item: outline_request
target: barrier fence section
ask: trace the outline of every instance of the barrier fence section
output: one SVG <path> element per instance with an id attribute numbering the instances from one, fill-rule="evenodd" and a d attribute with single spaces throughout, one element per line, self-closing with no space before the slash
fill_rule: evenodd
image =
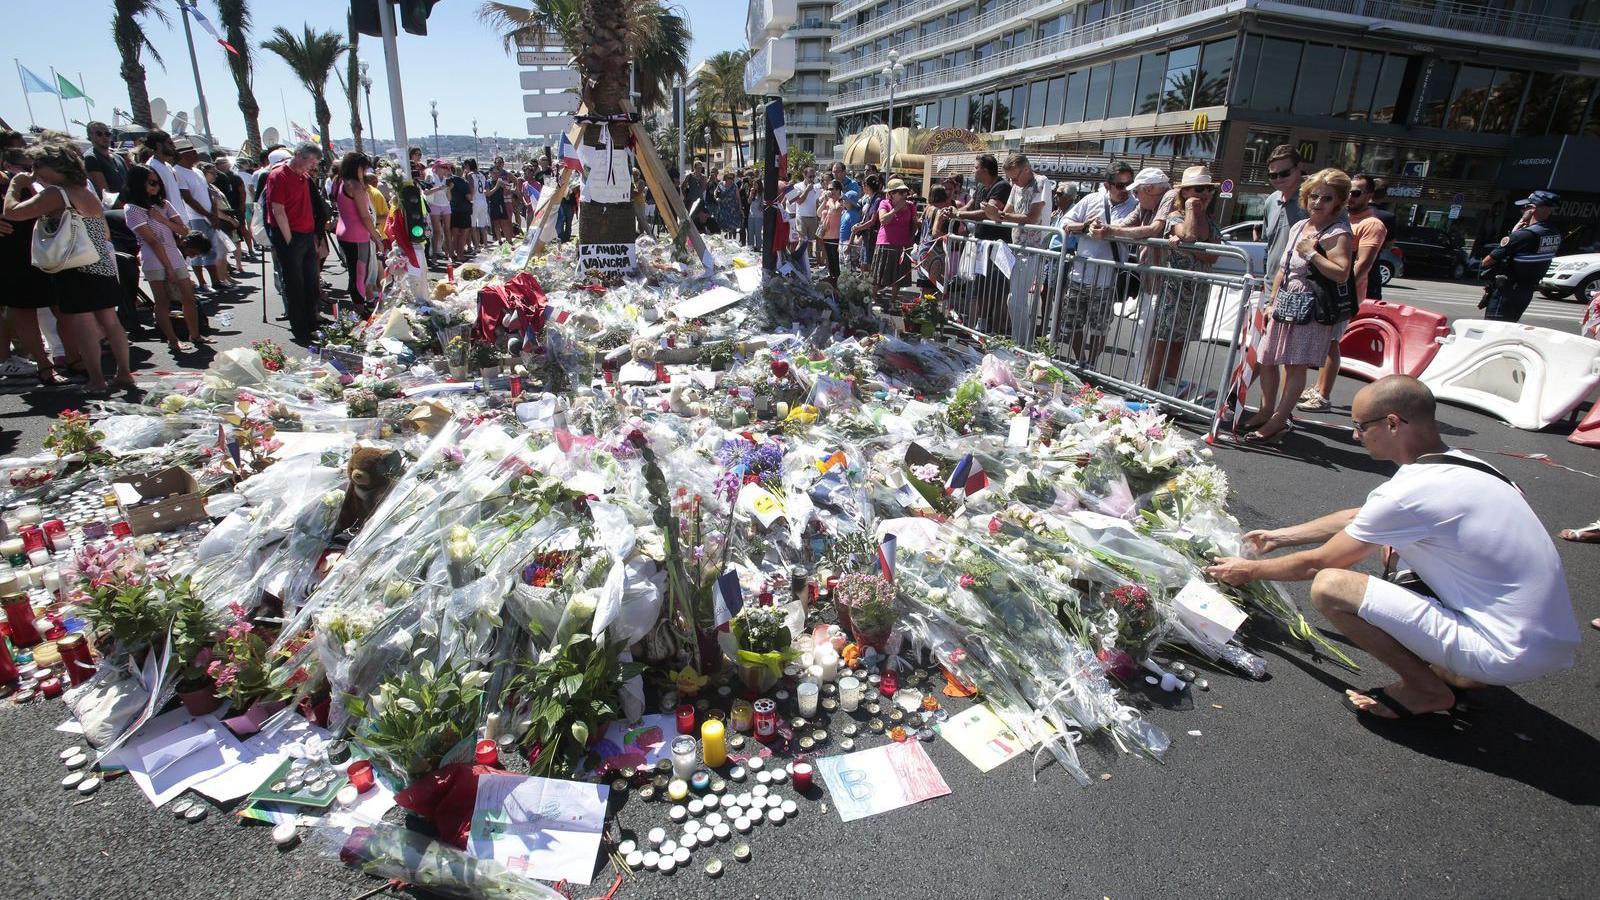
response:
<path id="1" fill-rule="evenodd" d="M 956 328 L 978 336 L 1003 336 L 1031 351 L 1042 336 L 1047 353 L 1081 377 L 1130 397 L 1156 403 L 1176 413 L 1213 423 L 1225 409 L 1257 288 L 1246 252 L 1224 244 L 1181 244 L 1159 239 L 1117 242 L 1114 260 L 1065 251 L 1066 235 L 1062 229 L 1024 225 L 1020 243 L 953 234 L 946 239 L 945 299 Z"/>

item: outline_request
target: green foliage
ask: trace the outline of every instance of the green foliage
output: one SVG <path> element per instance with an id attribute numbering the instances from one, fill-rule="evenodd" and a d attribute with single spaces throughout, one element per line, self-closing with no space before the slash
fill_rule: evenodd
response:
<path id="1" fill-rule="evenodd" d="M 625 682 L 647 670 L 643 664 L 620 662 L 616 653 L 586 634 L 573 635 L 545 660 L 524 660 L 506 688 L 508 702 L 530 704 L 531 729 L 522 737 L 523 747 L 538 748 L 529 773 L 547 777 L 568 777 L 579 771 L 591 736 L 600 734 L 608 723 L 620 714 L 620 692 Z"/>
<path id="2" fill-rule="evenodd" d="M 807 150 L 791 148 L 788 155 L 789 177 L 791 181 L 801 178 L 806 168 L 816 166 L 816 158 L 814 153 Z"/>
<path id="3" fill-rule="evenodd" d="M 726 369 L 732 365 L 734 358 L 734 342 L 730 340 L 708 342 L 700 348 L 699 363 L 703 366 L 713 369 Z"/>
<path id="4" fill-rule="evenodd" d="M 172 615 L 172 659 L 180 668 L 180 683 L 194 683 L 204 676 L 204 668 L 198 665 L 203 652 L 211 646 L 221 626 L 219 619 L 206 605 L 204 601 L 193 589 L 189 579 L 185 577 L 173 581 L 167 588 L 168 600 Z"/>
<path id="5" fill-rule="evenodd" d="M 436 769 L 444 754 L 477 727 L 489 672 L 452 665 L 436 671 L 433 661 L 424 660 L 414 669 L 407 669 L 382 684 L 377 692 L 365 698 L 344 694 L 344 706 L 357 720 L 365 720 L 364 730 L 358 734 L 357 741 L 381 757 L 393 770 L 410 778 Z"/>
<path id="6" fill-rule="evenodd" d="M 84 613 L 96 630 L 109 632 L 115 646 L 126 653 L 140 655 L 146 647 L 162 641 L 173 616 L 174 582 L 167 578 L 140 582 L 122 581 L 95 586 L 83 606 Z M 187 579 L 177 591 L 188 592 Z"/>
<path id="7" fill-rule="evenodd" d="M 741 650 L 753 653 L 766 653 L 779 652 L 789 649 L 793 640 L 791 632 L 785 623 L 782 611 L 777 607 L 747 606 L 734 617 L 731 627 Z"/>

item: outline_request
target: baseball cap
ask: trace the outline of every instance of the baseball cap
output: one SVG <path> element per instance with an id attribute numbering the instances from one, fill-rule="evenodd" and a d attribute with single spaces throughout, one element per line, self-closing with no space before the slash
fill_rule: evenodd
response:
<path id="1" fill-rule="evenodd" d="M 858 201 L 860 197 L 860 191 L 851 190 L 849 191 L 845 191 L 843 195 L 844 198 L 853 202 Z"/>
<path id="2" fill-rule="evenodd" d="M 293 152 L 285 148 L 279 148 L 270 152 L 267 159 L 268 165 L 274 165 L 289 161 L 293 156 Z"/>
<path id="3" fill-rule="evenodd" d="M 1544 190 L 1535 190 L 1525 199 L 1517 201 L 1513 204 L 1520 207 L 1527 206 L 1554 206 L 1559 200 L 1559 196 L 1552 192 Z"/>
<path id="4" fill-rule="evenodd" d="M 1154 167 L 1148 167 L 1141 170 L 1136 174 L 1132 183 L 1132 187 L 1140 187 L 1152 185 L 1167 185 L 1171 183 L 1168 175 L 1161 169 Z"/>

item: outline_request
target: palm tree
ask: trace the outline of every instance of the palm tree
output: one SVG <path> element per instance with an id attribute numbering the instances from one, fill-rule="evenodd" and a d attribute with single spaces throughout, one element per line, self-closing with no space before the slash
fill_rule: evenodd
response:
<path id="1" fill-rule="evenodd" d="M 226 56 L 237 87 L 239 107 L 245 123 L 246 139 L 242 152 L 251 155 L 258 154 L 262 148 L 259 120 L 260 108 L 254 96 L 252 84 L 252 62 L 249 35 L 251 20 L 248 0 L 216 0 L 217 9 L 228 41 L 237 52 Z"/>
<path id="2" fill-rule="evenodd" d="M 142 52 L 147 50 L 152 58 L 164 68 L 164 62 L 142 27 L 140 18 L 149 13 L 164 24 L 170 24 L 167 14 L 154 0 L 114 0 L 113 32 L 114 42 L 121 59 L 120 73 L 128 87 L 131 114 L 135 123 L 153 127 L 149 98 L 145 77 L 145 69 L 140 60 Z"/>
<path id="3" fill-rule="evenodd" d="M 620 0 L 615 4 L 623 9 L 628 25 L 625 47 L 636 68 L 635 88 L 640 97 L 640 110 L 652 109 L 669 101 L 674 78 L 686 77 L 691 33 L 682 11 L 660 0 Z M 503 45 L 508 52 L 514 52 L 517 44 L 559 43 L 568 48 L 583 46 L 580 23 L 583 0 L 530 0 L 528 4 L 485 0 L 478 10 L 479 18 L 501 32 Z"/>
<path id="4" fill-rule="evenodd" d="M 358 46 L 360 34 L 357 28 L 352 9 L 347 15 L 348 31 L 348 53 L 346 58 L 347 68 L 344 83 L 351 116 L 351 125 L 354 138 L 354 148 L 357 153 L 363 152 L 362 129 L 362 119 L 360 110 L 361 72 L 362 67 L 358 53 Z"/>
<path id="5" fill-rule="evenodd" d="M 693 148 L 698 145 L 705 147 L 708 170 L 710 166 L 711 146 L 722 142 L 723 123 L 716 99 L 701 93 L 685 113 L 685 134 L 692 158 L 694 155 Z"/>
<path id="6" fill-rule="evenodd" d="M 332 150 L 330 138 L 331 112 L 326 99 L 326 83 L 339 58 L 348 48 L 343 38 L 335 32 L 319 32 L 306 25 L 302 37 L 297 37 L 282 26 L 275 27 L 272 38 L 262 42 L 261 47 L 280 56 L 313 97 L 315 111 L 325 159 L 332 160 Z"/>
<path id="7" fill-rule="evenodd" d="M 753 53 L 749 50 L 719 51 L 708 59 L 706 67 L 699 79 L 699 94 L 726 107 L 732 128 L 738 166 L 743 169 L 744 163 L 738 119 L 740 110 L 750 106 L 750 99 L 744 89 L 744 68 Z"/>

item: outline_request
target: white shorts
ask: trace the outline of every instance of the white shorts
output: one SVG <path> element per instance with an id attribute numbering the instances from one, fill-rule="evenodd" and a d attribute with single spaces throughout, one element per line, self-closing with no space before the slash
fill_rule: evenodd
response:
<path id="1" fill-rule="evenodd" d="M 1387 633 L 1423 660 L 1441 666 L 1456 675 L 1490 684 L 1505 685 L 1529 682 L 1571 667 L 1575 661 L 1572 648 L 1564 646 L 1552 651 L 1528 650 L 1511 657 L 1502 651 L 1468 618 L 1444 605 L 1437 599 L 1420 595 L 1379 577 L 1369 576 L 1359 615 L 1362 619 Z"/>
<path id="2" fill-rule="evenodd" d="M 152 282 L 164 282 L 167 278 L 167 270 L 159 268 L 144 267 L 142 271 L 146 280 Z M 176 268 L 176 281 L 189 281 L 191 277 L 190 270 L 185 266 Z"/>

